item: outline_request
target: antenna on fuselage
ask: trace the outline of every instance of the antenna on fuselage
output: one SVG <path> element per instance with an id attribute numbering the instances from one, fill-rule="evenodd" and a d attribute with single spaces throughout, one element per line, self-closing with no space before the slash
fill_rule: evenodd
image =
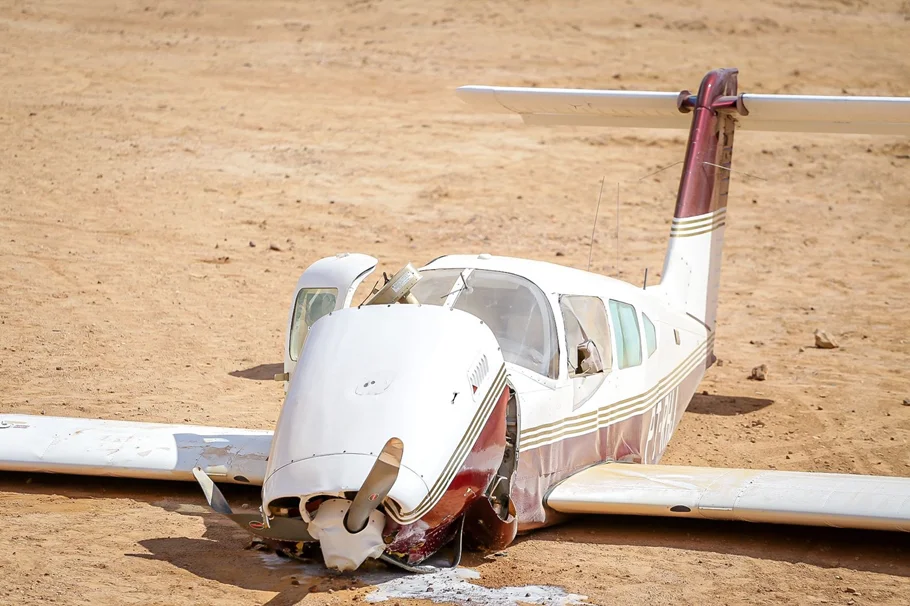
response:
<path id="1" fill-rule="evenodd" d="M 618 268 L 619 258 L 619 253 L 620 249 L 619 244 L 619 233 L 620 189 L 620 183 L 617 181 L 616 198 L 616 221 L 615 248 L 614 273 L 618 278 L 619 272 Z"/>
<path id="2" fill-rule="evenodd" d="M 595 212 L 594 223 L 592 229 L 592 233 L 590 241 L 589 254 L 589 259 L 587 269 L 590 272 L 593 256 L 593 247 L 597 221 L 605 180 L 605 175 L 602 179 Z"/>

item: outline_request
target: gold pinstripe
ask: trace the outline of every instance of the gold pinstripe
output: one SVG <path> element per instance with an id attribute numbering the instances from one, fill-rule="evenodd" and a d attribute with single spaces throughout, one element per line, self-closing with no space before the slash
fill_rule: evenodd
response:
<path id="1" fill-rule="evenodd" d="M 706 228 L 701 231 L 690 232 L 688 233 L 671 232 L 670 237 L 673 238 L 678 238 L 691 237 L 701 235 L 712 232 L 716 230 L 725 225 L 725 222 L 721 222 L 717 224 Z"/>
<path id="2" fill-rule="evenodd" d="M 671 229 L 671 233 L 681 233 L 697 231 L 707 227 L 712 227 L 725 222 L 725 215 L 722 215 L 715 218 L 711 221 L 707 221 L 703 223 L 680 227 L 674 226 Z"/>
<path id="3" fill-rule="evenodd" d="M 726 217 L 726 208 L 724 207 L 709 214 L 697 218 L 679 219 L 674 219 L 671 227 L 670 236 L 679 238 L 696 236 L 711 232 L 725 225 Z"/>
<path id="4" fill-rule="evenodd" d="M 499 371 L 469 427 L 457 446 L 447 464 L 427 494 L 414 509 L 406 513 L 402 513 L 394 502 L 390 502 L 386 507 L 387 512 L 393 520 L 401 524 L 407 524 L 417 520 L 435 506 L 453 480 L 456 473 L 460 469 L 486 423 L 506 384 L 506 372 L 504 364 Z"/>
<path id="5" fill-rule="evenodd" d="M 659 381 L 656 385 L 644 393 L 593 411 L 528 429 L 521 434 L 520 451 L 528 450 L 549 442 L 590 432 L 646 410 L 679 385 L 685 377 L 706 360 L 706 354 L 714 338 L 713 334 L 670 373 Z"/>
<path id="6" fill-rule="evenodd" d="M 725 206 L 714 211 L 699 216 L 684 218 L 673 218 L 672 222 L 673 226 L 687 226 L 709 221 L 715 218 L 725 215 L 727 208 Z"/>

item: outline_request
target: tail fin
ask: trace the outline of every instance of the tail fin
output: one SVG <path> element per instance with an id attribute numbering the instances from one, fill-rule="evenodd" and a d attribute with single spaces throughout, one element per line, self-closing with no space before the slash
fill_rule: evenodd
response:
<path id="1" fill-rule="evenodd" d="M 671 305 L 703 323 L 710 332 L 715 329 L 723 240 L 733 147 L 735 119 L 729 108 L 740 102 L 737 89 L 737 69 L 724 69 L 709 72 L 703 80 L 695 100 L 686 153 L 662 276 L 661 286 Z M 713 352 L 708 352 L 709 365 L 714 360 Z"/>
<path id="2" fill-rule="evenodd" d="M 526 124 L 662 128 L 690 128 L 690 133 L 660 289 L 675 308 L 682 310 L 714 331 L 734 129 L 763 131 L 910 135 L 910 97 L 856 97 L 737 94 L 737 69 L 721 69 L 707 73 L 697 94 L 659 92 L 466 86 L 458 89 L 457 94 L 463 101 L 490 111 L 519 113 Z M 709 364 L 713 362 L 713 352 L 709 350 Z"/>

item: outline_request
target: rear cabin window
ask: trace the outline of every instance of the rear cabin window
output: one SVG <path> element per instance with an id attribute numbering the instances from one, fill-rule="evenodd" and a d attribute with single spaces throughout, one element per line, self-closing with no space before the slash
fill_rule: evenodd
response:
<path id="1" fill-rule="evenodd" d="M 641 337 L 636 310 L 632 305 L 614 300 L 609 300 L 610 315 L 613 323 L 614 335 L 618 368 L 622 369 L 636 366 L 642 364 L 642 352 Z"/>
<path id="2" fill-rule="evenodd" d="M 316 321 L 334 310 L 337 298 L 337 288 L 304 288 L 299 291 L 295 303 L 290 332 L 289 345 L 289 353 L 291 360 L 297 361 L 309 329 Z"/>
<path id="3" fill-rule="evenodd" d="M 650 319 L 646 314 L 642 313 L 646 345 L 649 359 L 654 354 L 657 348 L 657 339 L 656 328 Z"/>

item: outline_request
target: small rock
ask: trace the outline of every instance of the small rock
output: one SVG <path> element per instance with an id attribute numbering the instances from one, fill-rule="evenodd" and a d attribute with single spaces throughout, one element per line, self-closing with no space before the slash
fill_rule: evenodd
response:
<path id="1" fill-rule="evenodd" d="M 63 370 L 62 366 L 58 366 L 57 365 L 56 370 L 59 371 Z"/>
<path id="2" fill-rule="evenodd" d="M 274 243 L 270 243 L 269 246 L 269 250 L 280 252 L 282 251 L 282 248 L 278 245 Z"/>
<path id="3" fill-rule="evenodd" d="M 823 330 L 818 329 L 814 332 L 815 342 L 815 347 L 822 349 L 833 349 L 839 347 L 835 339 Z"/>
<path id="4" fill-rule="evenodd" d="M 761 364 L 761 365 L 753 368 L 749 377 L 747 377 L 751 380 L 763 381 L 766 380 L 768 369 L 767 365 Z"/>
<path id="5" fill-rule="evenodd" d="M 249 241 L 249 247 L 254 248 L 252 247 L 256 247 L 256 246 L 255 242 L 251 241 Z"/>
<path id="6" fill-rule="evenodd" d="M 721 359 L 717 359 L 716 363 L 718 367 L 722 367 L 724 365 L 724 361 Z"/>
<path id="7" fill-rule="evenodd" d="M 845 593 L 856 594 L 858 595 L 858 593 L 856 589 L 851 587 L 846 587 L 844 590 Z"/>
<path id="8" fill-rule="evenodd" d="M 241 506 L 242 509 L 247 509 L 249 508 L 249 504 L 247 503 L 243 503 Z"/>
<path id="9" fill-rule="evenodd" d="M 555 256 L 558 257 L 563 257 L 564 255 L 564 253 L 560 251 L 556 251 L 558 252 L 555 252 Z"/>
<path id="10" fill-rule="evenodd" d="M 903 405 L 906 406 L 910 406 L 910 398 L 904 398 L 903 401 Z"/>
<path id="11" fill-rule="evenodd" d="M 800 353 L 802 353 L 806 350 L 802 347 L 799 347 L 798 352 Z"/>

